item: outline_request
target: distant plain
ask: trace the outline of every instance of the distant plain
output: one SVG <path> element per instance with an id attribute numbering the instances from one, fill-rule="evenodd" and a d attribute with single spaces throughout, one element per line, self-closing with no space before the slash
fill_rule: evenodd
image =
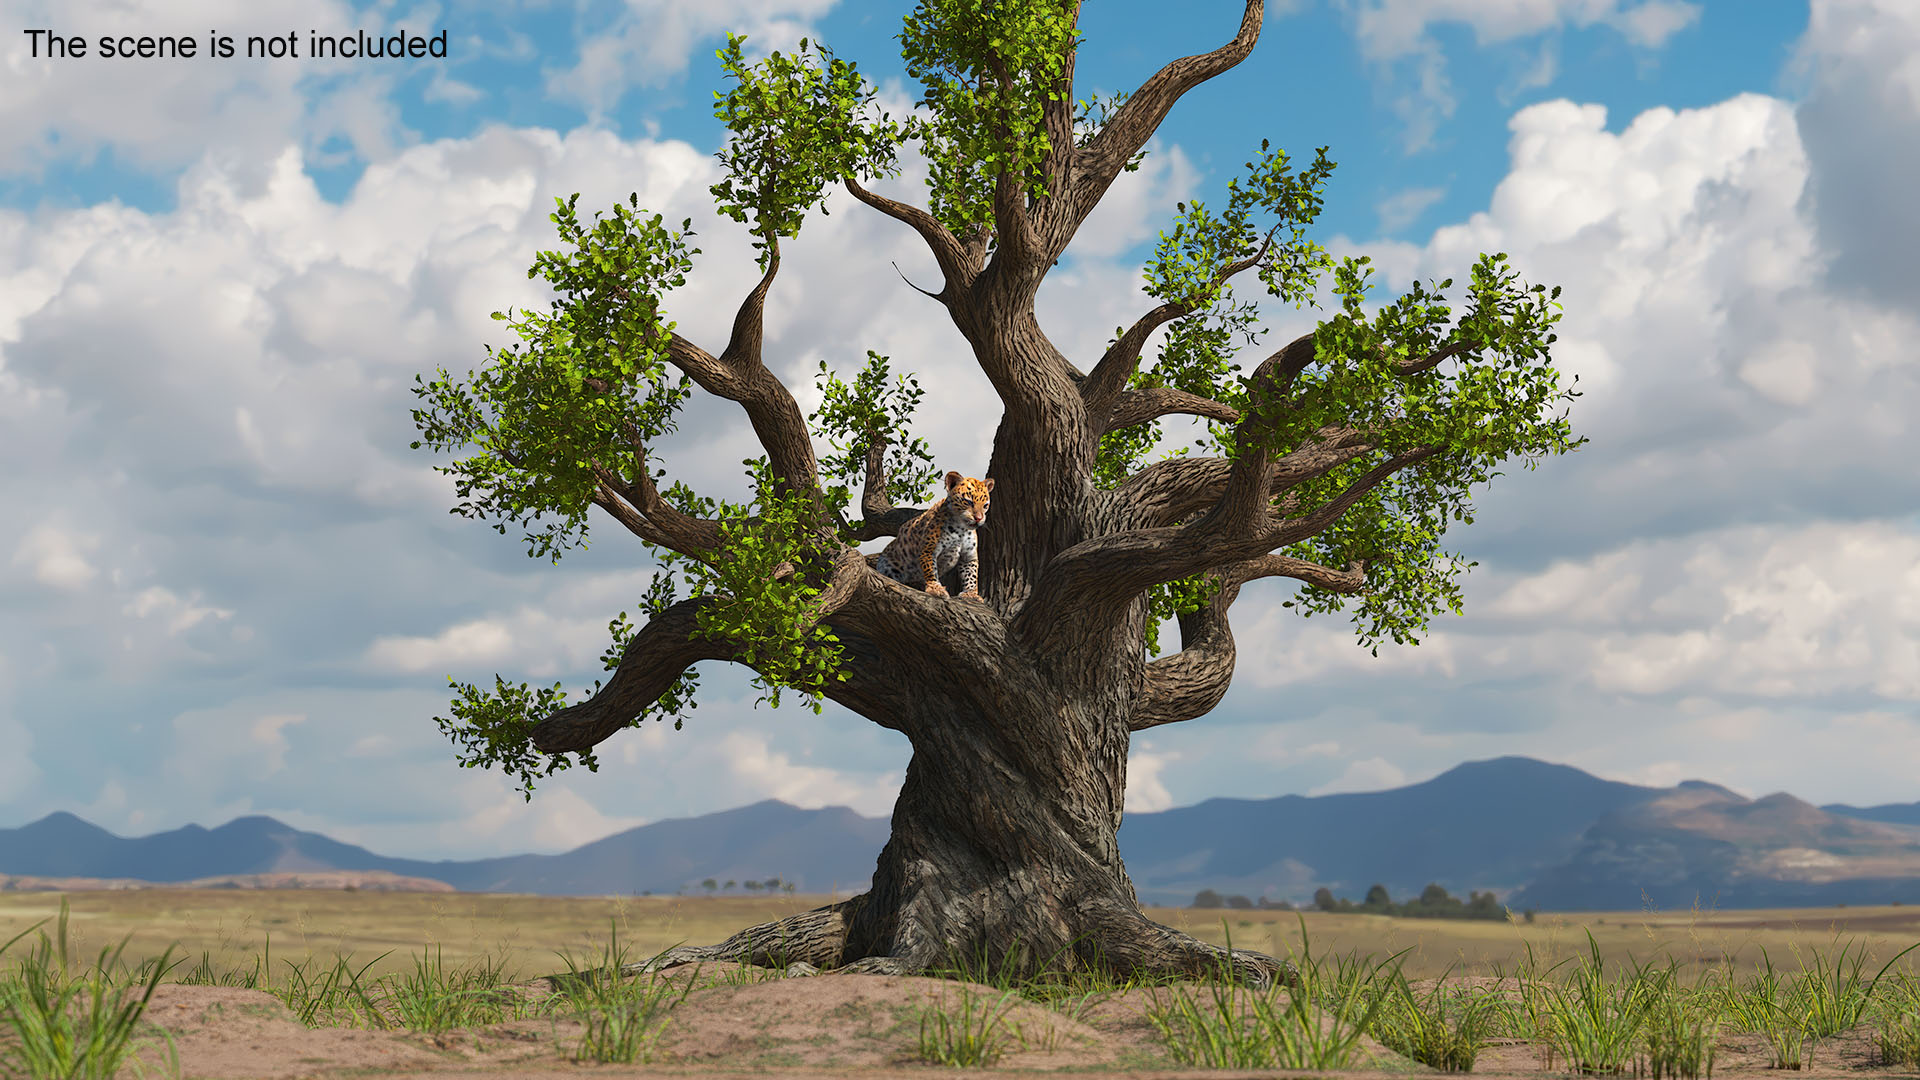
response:
<path id="1" fill-rule="evenodd" d="M 336 955 L 348 956 L 357 967 L 388 953 L 368 970 L 371 977 L 410 969 L 425 949 L 436 951 L 449 968 L 490 958 L 525 978 L 566 970 L 562 951 L 585 963 L 607 945 L 610 928 L 632 956 L 648 955 L 676 944 L 713 944 L 747 926 L 828 903 L 830 896 L 680 896 L 580 898 L 477 893 L 414 893 L 329 890 L 167 890 L 0 893 L 0 944 L 44 918 L 50 930 L 64 894 L 71 908 L 70 938 L 79 956 L 91 958 L 131 934 L 124 959 L 132 965 L 173 945 L 190 967 L 206 955 L 214 968 L 250 969 L 270 944 L 274 982 L 308 956 L 328 967 Z M 1372 954 L 1377 960 L 1406 948 L 1405 973 L 1414 979 L 1515 972 L 1529 945 L 1544 964 L 1586 953 L 1589 932 L 1609 965 L 1675 961 L 1683 977 L 1731 962 L 1733 973 L 1750 976 L 1768 956 L 1776 967 L 1797 970 L 1796 952 L 1812 964 L 1812 950 L 1830 953 L 1834 942 L 1854 942 L 1875 969 L 1920 938 L 1920 905 L 1773 910 L 1540 913 L 1534 922 L 1395 918 L 1359 914 L 1148 907 L 1149 917 L 1219 944 L 1230 931 L 1234 945 L 1285 956 L 1300 951 L 1302 922 L 1314 955 Z M 1902 959 L 1895 969 L 1920 973 L 1920 949 Z"/>

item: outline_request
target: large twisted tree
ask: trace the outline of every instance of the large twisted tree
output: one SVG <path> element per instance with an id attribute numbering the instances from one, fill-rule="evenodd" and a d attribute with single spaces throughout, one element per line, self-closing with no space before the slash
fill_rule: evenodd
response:
<path id="1" fill-rule="evenodd" d="M 922 108 L 899 123 L 872 108 L 873 86 L 818 44 L 748 64 L 735 37 L 719 55 L 732 85 L 716 106 L 731 133 L 712 194 L 721 213 L 751 230 L 762 270 L 717 354 L 675 332 L 664 311 L 699 252 L 632 201 L 583 226 L 568 199 L 552 217 L 570 250 L 540 253 L 531 270 L 554 287 L 551 311 L 502 315 L 521 337 L 460 383 L 446 373 L 416 388 L 415 420 L 433 449 L 477 448 L 451 466 L 466 515 L 523 525 L 532 556 L 583 542 L 590 505 L 639 538 L 661 563 L 640 629 L 615 618 L 607 684 L 569 707 L 561 687 L 457 685 L 452 719 L 438 718 L 468 766 L 500 765 L 531 786 L 622 730 L 693 707 L 698 661 L 745 664 L 776 705 L 783 688 L 906 734 L 913 753 L 868 893 L 665 958 L 804 963 L 844 971 L 919 972 L 963 955 L 1018 969 L 1093 967 L 1112 975 L 1197 974 L 1223 962 L 1256 983 L 1285 972 L 1270 956 L 1221 950 L 1145 918 L 1116 847 L 1131 733 L 1204 715 L 1224 697 L 1236 662 L 1228 610 L 1250 581 L 1277 576 L 1303 582 L 1290 606 L 1308 615 L 1352 606 L 1361 643 L 1413 641 L 1442 603 L 1459 613 L 1458 559 L 1437 549 L 1448 518 L 1470 520 L 1467 489 L 1511 456 L 1535 462 L 1575 448 L 1548 353 L 1559 291 L 1521 284 L 1500 255 L 1479 259 L 1457 318 L 1437 283 L 1366 311 L 1366 259 L 1336 260 L 1304 238 L 1332 165 L 1322 151 L 1302 170 L 1265 146 L 1216 205 L 1187 204 L 1146 267 L 1146 310 L 1097 356 L 1063 356 L 1035 317 L 1035 293 L 1101 199 L 1186 92 L 1243 61 L 1262 29 L 1262 0 L 1247 0 L 1237 34 L 1215 51 L 1174 60 L 1119 100 L 1075 101 L 1075 0 L 921 0 L 900 34 L 909 72 L 925 85 Z M 922 237 L 942 278 L 923 302 L 943 308 L 999 396 L 1002 412 L 986 474 L 998 482 L 981 545 L 983 603 L 931 596 L 885 579 L 856 546 L 896 534 L 937 476 L 924 443 L 904 433 L 921 390 L 874 354 L 850 382 L 822 370 L 823 405 L 809 418 L 766 362 L 763 313 L 787 239 L 834 186 Z M 656 457 L 692 388 L 739 403 L 766 454 L 748 465 L 754 497 L 738 506 L 663 481 Z M 1254 305 L 1233 300 L 1232 282 L 1254 278 L 1279 301 L 1309 303 L 1327 274 L 1337 306 L 1312 331 L 1242 368 L 1236 357 L 1261 337 Z M 869 189 L 910 141 L 930 166 L 924 208 Z M 1208 434 L 1152 463 L 1166 417 L 1203 418 Z M 1156 627 L 1177 616 L 1181 648 L 1161 656 Z"/>

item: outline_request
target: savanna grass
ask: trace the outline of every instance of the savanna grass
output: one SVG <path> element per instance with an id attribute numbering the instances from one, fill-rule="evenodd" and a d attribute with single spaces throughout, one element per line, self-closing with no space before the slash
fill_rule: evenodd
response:
<path id="1" fill-rule="evenodd" d="M 1578 964 L 1566 984 L 1548 986 L 1546 1002 L 1547 1036 L 1555 1053 L 1580 1073 L 1611 1074 L 1623 1072 L 1631 1064 L 1640 1044 L 1641 1032 L 1655 1003 L 1671 990 L 1671 970 L 1637 968 L 1623 980 L 1608 981 L 1599 949 L 1589 933 L 1589 955 Z"/>
<path id="2" fill-rule="evenodd" d="M 569 968 L 569 977 L 558 984 L 572 1011 L 582 1019 L 585 1030 L 573 1053 L 574 1061 L 649 1063 L 673 1009 L 691 992 L 699 973 L 685 981 L 676 998 L 671 982 L 646 976 L 628 981 L 618 974 L 626 962 L 626 949 L 619 944 L 617 927 L 610 924 L 610 939 L 596 968 L 582 969 L 564 952 L 561 957 Z"/>
<path id="3" fill-rule="evenodd" d="M 1920 1070 L 1920 979 L 1902 972 L 1887 988 L 1872 1010 L 1875 1048 L 1883 1064 Z"/>
<path id="4" fill-rule="evenodd" d="M 1374 965 L 1369 957 L 1350 956 L 1329 962 L 1313 958 L 1302 919 L 1303 951 L 1293 963 L 1298 980 L 1283 993 L 1277 980 L 1263 990 L 1250 989 L 1237 978 L 1224 956 L 1206 988 L 1212 1007 L 1183 988 L 1172 987 L 1164 1003 L 1156 991 L 1147 1017 L 1159 1032 L 1171 1056 L 1182 1064 L 1213 1068 L 1278 1068 L 1341 1069 L 1349 1066 L 1385 995 L 1380 992 L 1389 965 L 1398 963 L 1404 951 Z"/>
<path id="5" fill-rule="evenodd" d="M 1423 996 L 1416 994 L 1402 971 L 1395 970 L 1384 989 L 1384 997 L 1369 1030 L 1380 1043 L 1412 1060 L 1444 1072 L 1470 1072 L 1480 1051 L 1486 1046 L 1499 1021 L 1503 1003 L 1492 993 L 1445 985 L 1450 967 Z"/>
<path id="6" fill-rule="evenodd" d="M 1652 1003 L 1645 1018 L 1640 1052 L 1635 1061 L 1634 1074 L 1658 1079 L 1695 1080 L 1701 1077 L 1710 1077 L 1715 1059 L 1719 1017 L 1713 1006 L 1711 994 L 1697 987 L 1689 991 L 1673 986 L 1670 979 L 1664 993 Z"/>
<path id="7" fill-rule="evenodd" d="M 58 1078 L 76 1080 L 110 1080 L 128 1056 L 135 1028 L 168 965 L 171 949 L 141 968 L 147 971 L 143 992 L 135 999 L 130 988 L 114 988 L 124 968 L 122 957 L 128 938 L 111 950 L 104 948 L 90 970 L 76 972 L 69 954 L 68 933 L 69 909 L 63 896 L 54 938 L 41 932 L 31 952 L 0 980 L 0 1014 L 11 1036 L 0 1048 L 0 1062 L 35 1080 Z M 42 925 L 37 923 L 0 947 L 0 954 Z"/>
<path id="8" fill-rule="evenodd" d="M 1003 1055 L 1011 1036 L 1004 1018 L 1007 1008 L 1017 995 L 1015 990 L 1006 990 L 989 1005 L 984 996 L 961 988 L 957 1011 L 933 1006 L 922 1010 L 918 1042 L 918 1057 L 930 1063 L 966 1067 L 994 1065 Z"/>
<path id="9" fill-rule="evenodd" d="M 1763 948 L 1761 970 L 1744 981 L 1734 979 L 1732 961 L 1691 988 L 1680 985 L 1676 965 L 1607 969 L 1591 933 L 1586 954 L 1543 967 L 1529 945 L 1518 973 L 1518 993 L 1449 984 L 1452 967 L 1428 989 L 1416 993 L 1400 966 L 1405 950 L 1377 963 L 1368 955 L 1314 957 L 1303 920 L 1296 986 L 1251 989 L 1225 956 L 1197 989 L 1168 979 L 1112 979 L 1097 956 L 1077 942 L 1036 966 L 1017 946 L 993 963 L 984 954 L 937 974 L 994 987 L 999 995 L 961 987 L 955 1004 L 923 1009 L 918 1040 L 922 1060 L 953 1065 L 994 1065 L 1011 1046 L 1057 1048 L 1062 1025 L 1016 1025 L 1007 1020 L 1011 1003 L 1024 998 L 1072 1021 L 1117 992 L 1144 987 L 1153 995 L 1148 1015 L 1171 1057 L 1184 1064 L 1221 1068 L 1351 1068 L 1363 1033 L 1419 1064 L 1446 1071 L 1469 1072 L 1490 1038 L 1509 1034 L 1537 1043 L 1547 1068 L 1694 1080 L 1712 1073 L 1717 1035 L 1730 1030 L 1760 1033 L 1777 1069 L 1805 1068 L 1819 1040 L 1870 1023 L 1881 1064 L 1920 1070 L 1920 977 L 1890 971 L 1909 946 L 1867 979 L 1867 953 L 1851 941 L 1828 954 L 1813 948 L 1794 973 L 1775 968 Z M 584 970 L 563 952 L 570 975 L 554 979 L 556 993 L 539 1002 L 507 989 L 504 965 L 487 961 L 454 971 L 424 948 L 409 971 L 366 980 L 374 961 L 357 965 L 341 954 L 316 973 L 311 956 L 272 980 L 271 945 L 248 966 L 220 971 L 207 953 L 176 977 L 181 983 L 251 987 L 273 993 L 305 1024 L 440 1031 L 532 1016 L 578 1017 L 585 1031 L 570 1053 L 578 1061 L 649 1062 L 673 1011 L 697 985 L 754 983 L 786 971 L 727 967 L 702 982 L 697 967 L 685 980 L 619 977 L 627 956 L 614 925 L 600 963 Z M 93 1078 L 146 1073 L 128 1045 L 158 982 L 184 963 L 167 952 L 127 972 L 120 960 L 127 941 L 78 971 L 70 958 L 64 902 L 57 930 L 0 973 L 0 1076 Z M 0 946 L 0 956 L 41 927 L 38 923 Z M 179 1069 L 171 1038 L 162 1032 L 173 1074 Z"/>

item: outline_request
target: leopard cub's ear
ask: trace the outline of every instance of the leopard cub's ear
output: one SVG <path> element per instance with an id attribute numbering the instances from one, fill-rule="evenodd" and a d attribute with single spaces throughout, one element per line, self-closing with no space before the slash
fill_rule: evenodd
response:
<path id="1" fill-rule="evenodd" d="M 984 487 L 986 491 L 990 493 L 994 486 L 995 482 L 993 478 L 987 478 L 984 482 Z"/>
<path id="2" fill-rule="evenodd" d="M 945 487 L 950 492 L 960 483 L 963 478 L 961 473 L 957 471 L 949 471 L 945 477 Z"/>

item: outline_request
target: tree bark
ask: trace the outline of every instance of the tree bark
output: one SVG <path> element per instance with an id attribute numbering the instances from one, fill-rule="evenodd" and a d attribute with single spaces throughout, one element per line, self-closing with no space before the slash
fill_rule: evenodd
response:
<path id="1" fill-rule="evenodd" d="M 967 969 L 1024 978 L 1047 972 L 1099 972 L 1111 978 L 1205 977 L 1230 968 L 1233 978 L 1258 986 L 1294 978 L 1290 966 L 1267 955 L 1238 949 L 1232 953 L 1151 921 L 1142 913 L 1116 844 L 1124 797 L 1129 708 L 1140 683 L 1137 668 L 1115 662 L 1102 680 L 1067 686 L 1017 657 L 1007 657 L 998 681 L 919 701 L 901 725 L 914 751 L 868 893 L 754 927 L 714 946 L 682 947 L 623 969 L 625 975 L 686 963 L 732 961 L 765 966 L 891 974 Z"/>

